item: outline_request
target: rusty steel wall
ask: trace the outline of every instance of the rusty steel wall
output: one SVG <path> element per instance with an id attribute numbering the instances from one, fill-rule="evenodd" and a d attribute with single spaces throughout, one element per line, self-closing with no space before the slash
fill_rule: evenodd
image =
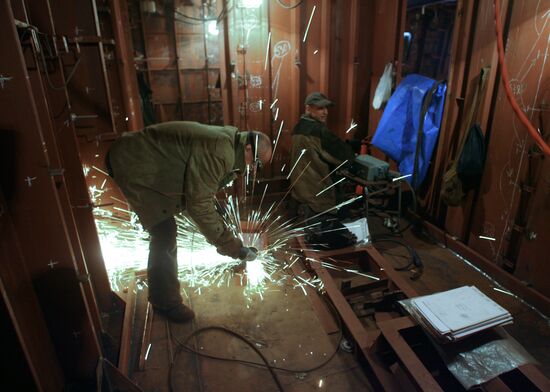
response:
<path id="1" fill-rule="evenodd" d="M 434 174 L 431 180 L 426 209 L 427 216 L 490 263 L 494 263 L 523 281 L 525 285 L 533 288 L 550 298 L 550 286 L 545 276 L 549 271 L 544 255 L 544 245 L 549 239 L 548 224 L 550 213 L 548 206 L 548 163 L 539 152 L 512 110 L 501 84 L 497 53 L 493 1 L 473 3 L 459 1 L 457 5 L 457 22 L 451 58 L 448 94 L 436 156 Z M 545 60 L 548 52 L 548 7 L 541 2 L 515 2 L 501 1 L 501 22 L 507 33 L 506 60 L 515 96 L 535 127 L 546 133 L 548 88 L 548 67 Z M 444 171 L 455 157 L 461 121 L 463 117 L 462 106 L 471 98 L 481 67 L 490 67 L 486 92 L 479 105 L 476 119 L 489 141 L 487 161 L 479 191 L 470 191 L 459 207 L 447 207 L 439 196 Z"/>
<path id="2" fill-rule="evenodd" d="M 550 173 L 548 157 L 544 157 L 512 110 L 500 81 L 495 86 L 496 100 L 493 107 L 490 141 L 487 160 L 479 197 L 473 208 L 473 218 L 468 245 L 504 268 L 514 273 L 528 285 L 550 297 L 550 285 L 547 278 L 550 272 L 546 247 L 550 241 L 550 212 L 548 193 L 548 180 Z M 516 100 L 531 122 L 547 139 L 550 132 L 548 125 L 550 118 L 548 111 L 550 68 L 548 61 L 550 45 L 550 21 L 548 17 L 550 10 L 548 2 L 513 2 L 505 58 Z M 487 24 L 491 22 L 492 7 L 487 6 L 480 11 L 486 16 Z M 491 45 L 495 37 L 487 34 L 477 38 Z M 494 241 L 481 239 L 479 235 L 491 237 Z"/>
<path id="3" fill-rule="evenodd" d="M 0 87 L 2 143 L 6 134 L 12 135 L 12 145 L 2 145 L 2 162 L 7 164 L 2 174 L 2 192 L 7 198 L 0 203 L 2 237 L 2 266 L 0 270 L 4 300 L 37 387 L 41 390 L 60 390 L 64 383 L 94 389 L 98 359 L 104 356 L 100 342 L 105 316 L 121 307 L 111 290 L 103 259 L 92 212 L 96 205 L 91 201 L 82 164 L 102 170 L 104 153 L 108 142 L 124 131 L 140 128 L 141 114 L 133 65 L 131 44 L 128 40 L 127 3 L 123 0 L 89 0 L 69 3 L 56 0 L 24 2 L 6 0 L 1 2 L 2 33 L 0 42 L 3 58 L 0 68 Z M 50 375 L 44 375 L 44 368 L 50 368 Z M 38 337 L 44 340 L 36 345 Z"/>
<path id="4" fill-rule="evenodd" d="M 2 1 L 2 20 L 1 49 L 3 54 L 0 99 L 1 117 L 0 128 L 14 132 L 15 144 L 14 171 L 3 174 L 13 179 L 13 188 L 7 208 L 12 220 L 16 235 L 21 245 L 21 254 L 33 284 L 49 334 L 57 355 L 57 359 L 67 381 L 74 382 L 93 379 L 100 353 L 97 309 L 93 297 L 88 299 L 90 284 L 85 280 L 86 270 L 74 223 L 67 185 L 61 165 L 56 135 L 49 117 L 49 108 L 45 99 L 40 71 L 49 72 L 35 58 L 41 48 L 33 38 L 26 41 L 25 34 L 20 37 L 15 27 L 13 10 L 21 22 L 26 22 L 26 13 L 19 3 L 11 5 L 9 1 Z M 20 314 L 15 316 L 14 323 L 22 322 L 25 318 Z M 20 45 L 20 39 L 25 40 L 25 45 Z M 3 260 L 12 263 L 18 260 Z M 25 278 L 22 274 L 22 284 Z"/>

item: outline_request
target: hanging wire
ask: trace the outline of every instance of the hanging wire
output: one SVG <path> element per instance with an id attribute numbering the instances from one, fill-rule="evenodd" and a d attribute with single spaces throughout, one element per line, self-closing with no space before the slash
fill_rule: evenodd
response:
<path id="1" fill-rule="evenodd" d="M 185 19 L 176 19 L 177 21 L 193 25 L 198 25 L 210 21 L 215 21 L 219 23 L 224 19 L 233 8 L 233 6 L 228 8 L 224 1 L 223 7 L 218 16 L 214 17 L 201 17 L 191 16 L 183 13 L 178 10 L 174 5 L 164 2 L 159 2 L 162 6 L 172 11 L 177 15 Z M 184 20 L 188 19 L 189 21 Z"/>

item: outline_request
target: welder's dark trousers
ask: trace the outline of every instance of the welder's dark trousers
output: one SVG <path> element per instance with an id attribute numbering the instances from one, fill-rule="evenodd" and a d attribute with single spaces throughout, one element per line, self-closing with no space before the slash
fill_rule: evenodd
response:
<path id="1" fill-rule="evenodd" d="M 150 243 L 148 263 L 148 277 L 149 301 L 154 306 L 160 309 L 167 310 L 176 306 L 183 302 L 180 292 L 180 284 L 178 278 L 177 253 L 177 224 L 173 216 L 150 228 Z"/>

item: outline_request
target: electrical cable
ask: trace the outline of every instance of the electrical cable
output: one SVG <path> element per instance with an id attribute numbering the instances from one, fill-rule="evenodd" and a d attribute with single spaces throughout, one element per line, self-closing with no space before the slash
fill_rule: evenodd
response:
<path id="1" fill-rule="evenodd" d="M 54 90 L 63 90 L 67 87 L 75 73 L 78 67 L 81 62 L 81 57 L 79 57 L 70 72 L 66 79 L 64 84 L 60 86 L 55 86 L 51 80 L 49 76 L 48 70 L 45 58 L 43 51 L 39 51 L 41 52 L 40 59 L 41 57 L 42 61 L 44 67 L 44 71 L 49 87 Z"/>
<path id="2" fill-rule="evenodd" d="M 416 280 L 422 275 L 423 271 L 423 263 L 420 257 L 414 248 L 403 241 L 399 240 L 395 238 L 390 238 L 383 236 L 374 236 L 374 234 L 371 238 L 373 243 L 377 243 L 384 242 L 394 243 L 402 246 L 406 248 L 411 258 L 408 264 L 402 267 L 393 268 L 397 271 L 408 271 L 412 270 L 414 272 L 410 277 L 411 280 Z"/>
<path id="3" fill-rule="evenodd" d="M 409 262 L 406 266 L 395 268 L 394 269 L 398 271 L 402 271 L 409 270 L 413 265 L 416 267 L 422 267 L 422 262 L 418 254 L 414 248 L 403 241 L 395 238 L 388 238 L 384 236 L 372 236 L 372 242 L 376 244 L 377 243 L 384 242 L 397 244 L 406 248 L 411 258 Z"/>
<path id="4" fill-rule="evenodd" d="M 243 365 L 261 368 L 267 368 L 270 372 L 281 391 L 283 390 L 273 371 L 276 370 L 291 373 L 308 373 L 320 369 L 330 362 L 338 353 L 343 336 L 343 330 L 342 321 L 337 311 L 334 306 L 325 296 L 321 295 L 321 297 L 329 307 L 338 324 L 339 333 L 338 342 L 334 351 L 328 358 L 319 364 L 313 367 L 305 369 L 292 369 L 270 365 L 259 351 L 249 340 L 235 332 L 223 327 L 209 327 L 201 328 L 193 332 L 182 341 L 174 337 L 178 345 L 173 362 L 170 366 L 169 371 L 170 390 L 173 391 L 172 378 L 172 370 L 177 360 L 179 354 L 184 350 L 206 358 L 230 362 L 238 363 Z M 263 363 L 231 358 L 221 357 L 201 352 L 192 347 L 188 346 L 187 343 L 192 337 L 208 330 L 219 330 L 227 333 L 243 341 L 255 350 L 262 359 Z"/>
<path id="5" fill-rule="evenodd" d="M 298 7 L 304 3 L 304 0 L 300 0 L 295 4 L 294 5 L 286 4 L 282 1 L 284 0 L 277 0 L 277 2 L 282 8 L 289 9 L 293 9 Z"/>
<path id="6" fill-rule="evenodd" d="M 521 109 L 518 104 L 511 89 L 507 67 L 505 61 L 505 57 L 502 32 L 502 28 L 500 20 L 500 0 L 494 0 L 495 18 L 495 25 L 497 40 L 498 57 L 501 70 L 501 77 L 503 86 L 505 90 L 506 96 L 515 113 L 521 122 L 526 127 L 528 132 L 545 155 L 550 156 L 550 147 L 531 123 L 525 114 Z"/>
<path id="7" fill-rule="evenodd" d="M 172 385 L 172 370 L 177 361 L 177 356 L 185 346 L 188 341 L 194 336 L 204 332 L 214 330 L 221 331 L 234 337 L 242 341 L 254 350 L 262 360 L 268 370 L 272 376 L 280 392 L 284 392 L 284 390 L 281 383 L 267 359 L 259 350 L 255 345 L 243 336 L 231 330 L 224 327 L 216 326 L 209 326 L 207 327 L 199 328 L 188 335 L 186 339 L 182 342 L 178 341 L 178 345 L 176 353 L 175 353 L 173 362 L 169 369 L 170 389 L 173 390 Z"/>
<path id="8" fill-rule="evenodd" d="M 44 68 L 44 73 L 48 84 L 51 89 L 56 90 L 62 90 L 66 89 L 81 62 L 82 57 L 78 57 L 78 58 L 73 67 L 66 78 L 65 83 L 60 86 L 55 86 L 50 78 L 46 61 L 44 50 L 39 40 L 37 38 L 36 43 L 39 46 L 36 48 L 38 53 L 36 54 L 40 59 Z M 25 31 L 35 31 L 36 34 L 41 35 L 47 37 L 47 35 L 36 30 L 36 28 L 30 26 L 25 29 Z M 24 34 L 20 35 L 20 39 L 26 38 Z M 38 65 L 37 63 L 37 68 L 39 68 Z M 64 105 L 67 106 L 67 104 Z"/>
<path id="9" fill-rule="evenodd" d="M 187 22 L 180 19 L 175 19 L 181 22 L 196 25 L 210 21 L 214 21 L 214 19 L 218 23 L 231 11 L 233 7 L 226 8 L 225 2 L 222 9 L 217 17 L 204 18 L 192 16 L 187 15 L 177 10 L 177 8 L 172 5 L 168 4 L 164 2 L 161 2 L 161 5 L 171 10 L 177 15 L 190 20 L 198 23 Z"/>

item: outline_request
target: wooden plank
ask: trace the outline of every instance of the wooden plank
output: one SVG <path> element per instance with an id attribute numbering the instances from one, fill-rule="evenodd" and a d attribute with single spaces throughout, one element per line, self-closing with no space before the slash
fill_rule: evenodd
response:
<path id="1" fill-rule="evenodd" d="M 304 287 L 307 293 L 307 297 L 317 316 L 327 334 L 331 334 L 336 333 L 340 330 L 338 326 L 335 322 L 333 317 L 319 296 L 316 290 L 312 287 L 306 284 Z M 291 268 L 293 272 L 297 277 L 303 275 L 301 270 L 296 263 L 292 263 Z M 308 276 L 303 278 L 310 278 Z"/>
<path id="2" fill-rule="evenodd" d="M 135 289 L 136 291 L 136 281 L 135 278 L 130 281 L 126 297 L 126 303 L 122 328 L 121 340 L 118 365 L 118 368 L 123 375 L 128 376 L 129 372 L 131 347 L 132 330 L 136 300 Z"/>
<path id="3" fill-rule="evenodd" d="M 420 390 L 427 391 L 443 391 L 443 390 L 401 335 L 398 330 L 416 326 L 409 317 L 402 317 L 391 320 L 381 322 L 377 324 L 382 334 L 390 345 L 394 350 L 400 361 L 404 365 L 404 369 Z"/>

